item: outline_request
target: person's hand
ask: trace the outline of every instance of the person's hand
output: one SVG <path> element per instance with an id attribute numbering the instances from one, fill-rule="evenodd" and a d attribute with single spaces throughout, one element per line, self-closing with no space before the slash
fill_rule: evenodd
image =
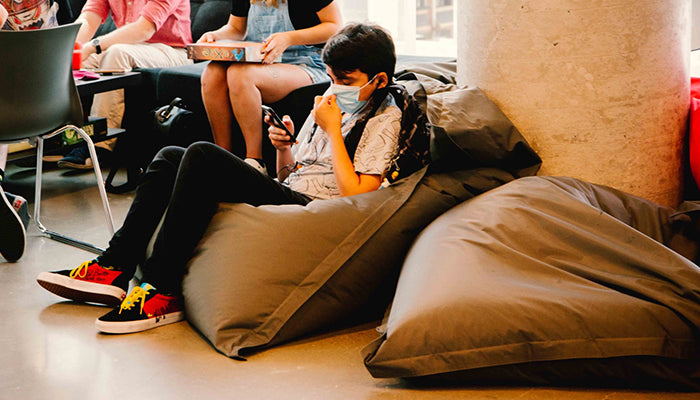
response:
<path id="1" fill-rule="evenodd" d="M 274 147 L 278 150 L 282 150 L 289 147 L 298 142 L 290 142 L 289 137 L 285 131 L 272 125 L 272 122 L 268 116 L 265 116 L 264 121 L 270 125 L 268 129 L 268 135 Z M 282 121 L 287 128 L 291 133 L 294 133 L 294 125 L 291 119 L 287 114 L 282 117 Z"/>
<path id="2" fill-rule="evenodd" d="M 262 63 L 268 64 L 272 64 L 291 44 L 290 36 L 288 32 L 279 32 L 271 35 L 262 42 L 261 53 L 265 54 Z"/>
<path id="3" fill-rule="evenodd" d="M 96 48 L 90 42 L 86 42 L 88 43 L 83 44 L 81 52 L 81 61 L 85 61 L 91 55 L 96 53 Z"/>
<path id="4" fill-rule="evenodd" d="M 314 107 L 312 111 L 312 114 L 316 124 L 326 132 L 330 134 L 336 133 L 340 134 L 342 118 L 341 112 L 336 102 L 336 95 L 330 95 L 328 96 L 316 96 L 314 100 Z"/>
<path id="5" fill-rule="evenodd" d="M 211 31 L 205 33 L 198 39 L 196 43 L 211 43 L 216 41 L 216 37 L 215 32 Z"/>

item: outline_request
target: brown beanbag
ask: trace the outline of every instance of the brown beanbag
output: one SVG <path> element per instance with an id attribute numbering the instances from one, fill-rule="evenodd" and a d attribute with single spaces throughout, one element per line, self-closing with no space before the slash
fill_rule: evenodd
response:
<path id="1" fill-rule="evenodd" d="M 403 266 L 391 312 L 383 329 L 384 334 L 363 351 L 367 368 L 374 377 L 417 377 L 444 378 L 463 383 L 598 384 L 613 383 L 641 386 L 674 382 L 684 388 L 700 388 L 698 337 L 700 322 L 700 268 L 668 245 L 688 255 L 694 254 L 698 245 L 687 236 L 693 221 L 675 219 L 673 210 L 615 190 L 567 178 L 529 177 L 519 179 L 458 205 L 430 224 L 416 239 Z"/>

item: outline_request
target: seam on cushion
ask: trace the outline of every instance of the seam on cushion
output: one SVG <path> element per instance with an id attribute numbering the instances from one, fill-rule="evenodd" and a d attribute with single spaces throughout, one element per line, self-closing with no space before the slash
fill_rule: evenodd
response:
<path id="1" fill-rule="evenodd" d="M 697 347 L 693 339 L 677 339 L 666 337 L 647 337 L 643 338 L 614 338 L 588 339 L 574 339 L 551 341 L 523 342 L 446 352 L 428 354 L 403 358 L 395 358 L 377 362 L 370 361 L 381 351 L 381 344 L 371 358 L 365 358 L 365 364 L 374 377 L 399 377 L 397 374 L 384 374 L 381 370 L 404 371 L 400 377 L 413 377 L 489 367 L 544 361 L 550 361 L 574 359 L 599 359 L 630 356 L 658 356 L 679 359 L 697 359 Z M 537 355 L 542 351 L 533 353 L 533 346 L 545 344 L 549 347 L 556 346 L 564 346 L 564 349 L 557 349 L 558 354 L 566 350 L 566 355 Z M 466 360 L 470 353 L 475 354 L 471 358 L 492 359 L 501 353 L 521 353 L 498 362 Z M 418 367 L 402 367 L 396 363 L 417 363 L 423 363 Z M 441 366 L 437 368 L 432 365 L 428 372 L 424 366 L 428 363 L 435 364 L 437 359 Z M 620 348 L 619 342 L 628 342 L 624 349 Z M 458 356 L 457 361 L 450 361 L 450 358 Z M 497 353 L 491 355 L 478 353 Z M 615 348 L 607 349 L 612 344 Z M 607 347 L 604 351 L 600 347 Z"/>
<path id="2" fill-rule="evenodd" d="M 281 303 L 266 319 L 263 323 L 240 338 L 239 343 L 250 342 L 249 344 L 232 346 L 232 355 L 239 356 L 240 350 L 265 345 L 274 338 L 281 328 L 307 300 L 317 292 L 355 253 L 361 247 L 403 206 L 417 188 L 427 171 L 427 166 L 420 171 L 416 173 L 404 183 L 410 189 L 404 189 L 405 193 L 399 196 L 391 196 L 379 205 L 374 212 L 368 215 L 363 222 L 347 235 L 344 240 L 335 247 L 290 293 Z M 274 334 L 268 337 L 259 333 L 269 329 L 274 330 Z"/>

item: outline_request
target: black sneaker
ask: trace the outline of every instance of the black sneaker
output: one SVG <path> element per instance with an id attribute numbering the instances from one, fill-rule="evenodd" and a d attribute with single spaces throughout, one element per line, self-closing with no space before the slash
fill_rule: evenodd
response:
<path id="1" fill-rule="evenodd" d="M 160 294 L 155 287 L 147 283 L 143 283 L 139 286 L 135 287 L 118 307 L 96 320 L 95 325 L 98 330 L 105 333 L 120 334 L 138 332 L 182 321 L 184 317 L 182 298 L 178 296 L 171 296 Z"/>
<path id="2" fill-rule="evenodd" d="M 57 162 L 58 167 L 62 168 L 83 169 L 88 169 L 92 168 L 92 162 L 90 156 L 89 151 L 86 145 L 81 145 L 73 149 L 67 154 Z"/>
<path id="3" fill-rule="evenodd" d="M 5 195 L 24 225 L 25 231 L 28 230 L 29 226 L 30 218 L 28 210 L 28 203 L 26 199 L 21 196 L 8 193 L 5 193 Z"/>
<path id="4" fill-rule="evenodd" d="M 37 282 L 45 289 L 57 295 L 74 301 L 104 304 L 112 306 L 119 305 L 125 297 L 130 278 L 123 272 L 112 267 L 100 265 L 98 260 L 92 260 L 83 263 L 74 269 L 50 272 L 43 272 L 38 275 Z"/>
<path id="5" fill-rule="evenodd" d="M 89 169 L 93 168 L 93 163 L 91 159 L 87 145 L 83 144 L 73 149 L 66 155 L 57 162 L 57 166 L 61 168 L 82 169 Z M 99 147 L 95 148 L 100 164 L 103 165 L 107 165 L 111 159 L 112 152 L 106 149 Z"/>
<path id="6" fill-rule="evenodd" d="M 26 231 L 22 221 L 0 186 L 0 255 L 6 260 L 10 262 L 14 262 L 20 259 L 24 253 L 26 240 Z"/>

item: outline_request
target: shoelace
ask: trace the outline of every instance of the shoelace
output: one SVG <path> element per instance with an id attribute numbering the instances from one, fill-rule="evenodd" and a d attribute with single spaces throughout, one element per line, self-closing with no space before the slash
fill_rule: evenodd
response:
<path id="1" fill-rule="evenodd" d="M 89 265 L 90 265 L 96 262 L 96 260 L 92 260 L 90 261 L 86 261 L 81 264 L 77 267 L 71 270 L 69 274 L 70 279 L 71 278 L 76 278 L 76 276 L 81 278 L 85 278 L 87 274 Z"/>
<path id="2" fill-rule="evenodd" d="M 122 310 L 129 310 L 133 307 L 136 302 L 140 300 L 140 313 L 143 313 L 143 309 L 146 295 L 148 296 L 149 290 L 153 288 L 149 285 L 147 290 L 140 286 L 135 287 L 131 293 L 127 296 L 120 306 L 119 314 L 121 314 Z"/>

